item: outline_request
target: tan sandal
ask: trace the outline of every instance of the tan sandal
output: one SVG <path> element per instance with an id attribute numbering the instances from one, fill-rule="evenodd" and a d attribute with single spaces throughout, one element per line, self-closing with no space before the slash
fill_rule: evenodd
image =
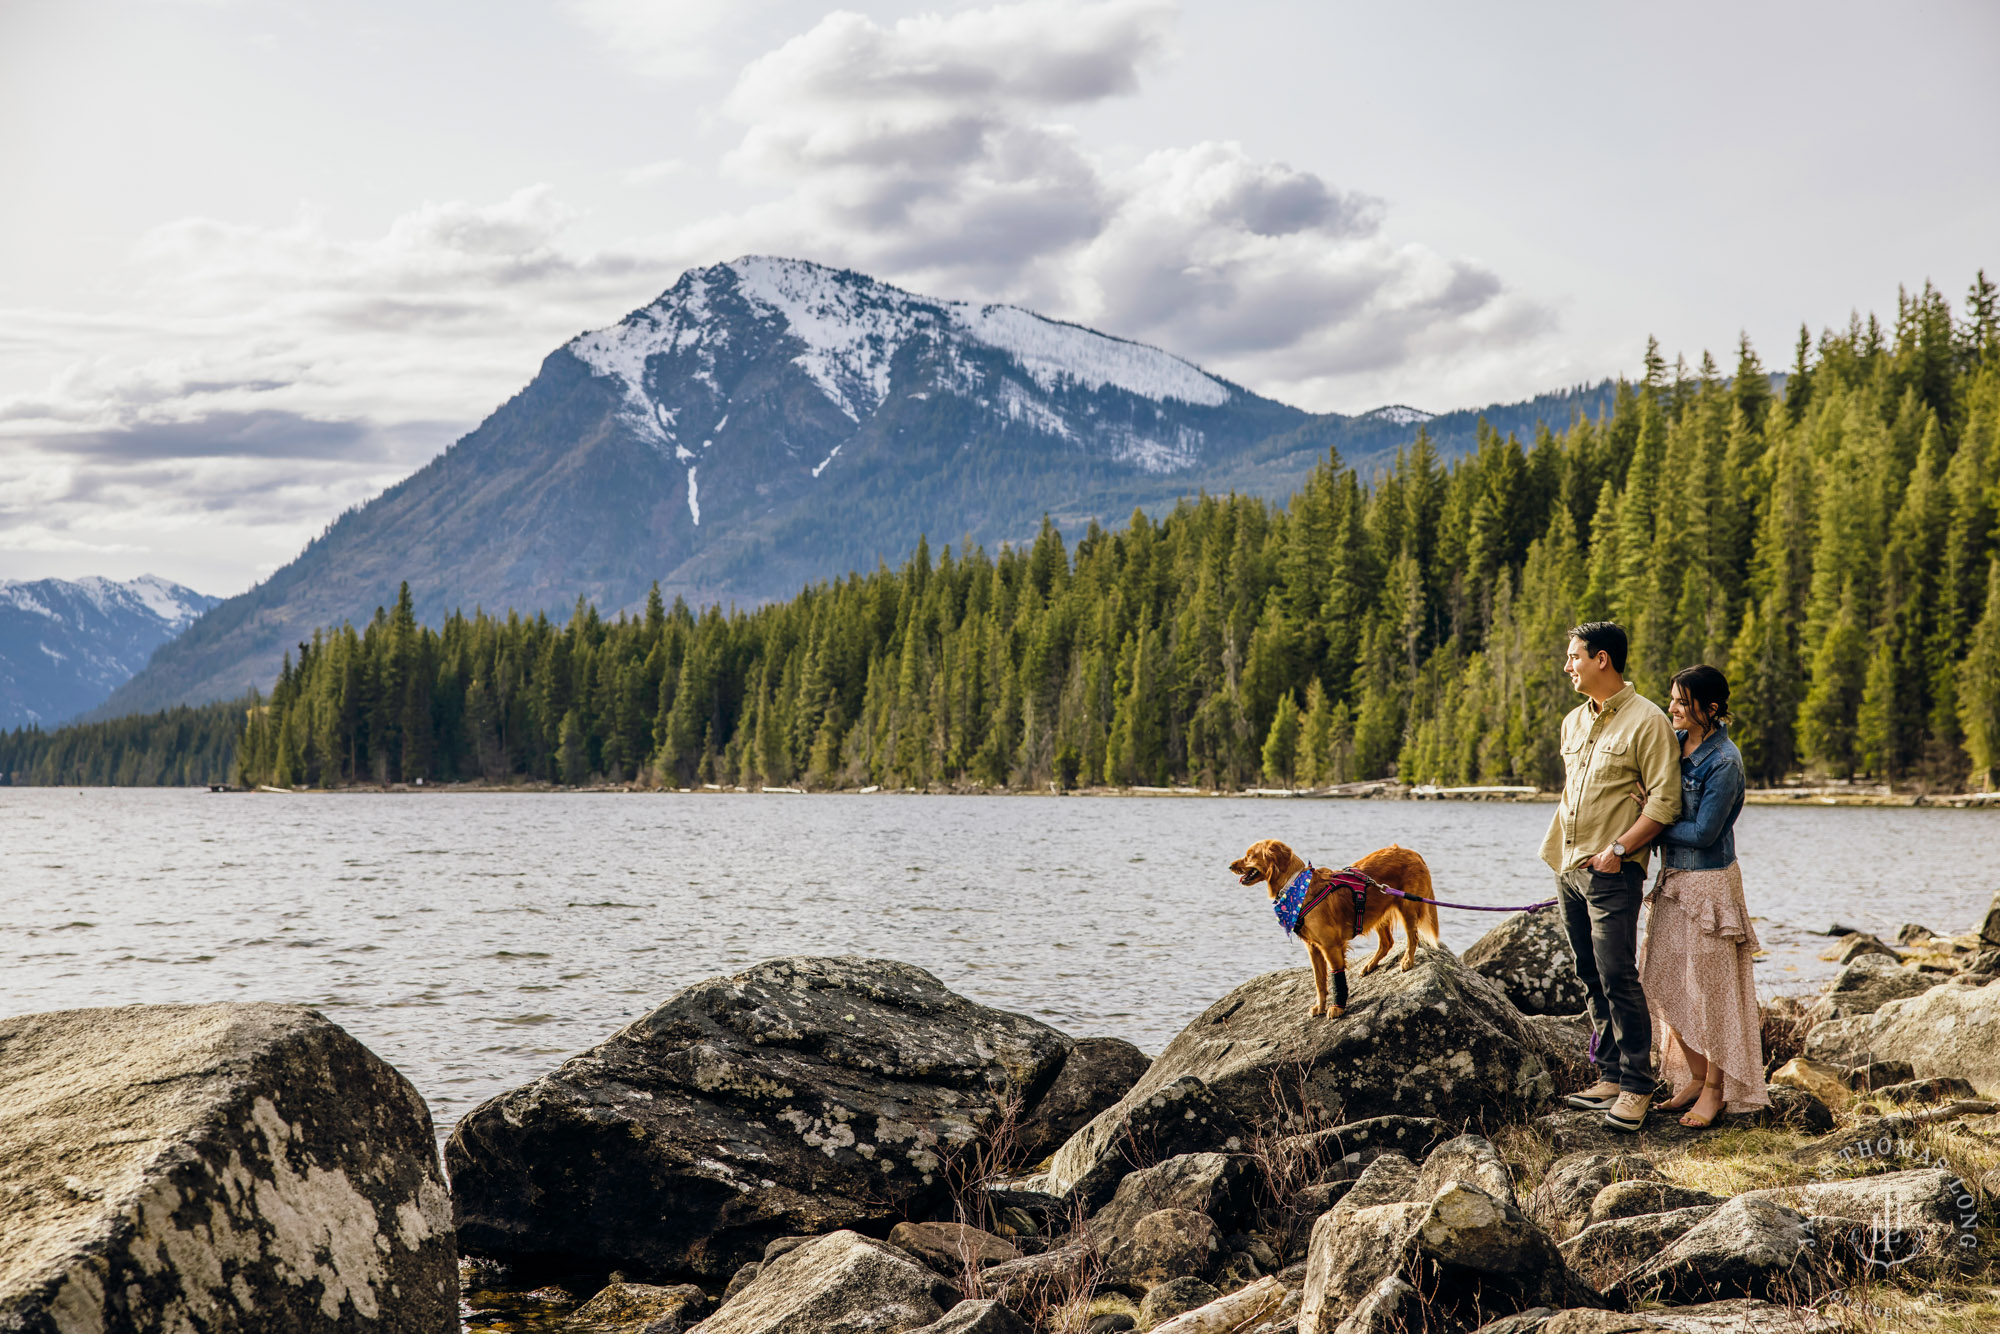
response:
<path id="1" fill-rule="evenodd" d="M 1689 1110 L 1679 1118 L 1679 1123 L 1684 1127 L 1698 1129 L 1711 1128 L 1727 1114 L 1726 1100 L 1717 1109 L 1713 1115 L 1704 1118 Z M 1704 1084 L 1701 1089 L 1703 1093 L 1713 1090 L 1720 1094 L 1724 1086 Z"/>

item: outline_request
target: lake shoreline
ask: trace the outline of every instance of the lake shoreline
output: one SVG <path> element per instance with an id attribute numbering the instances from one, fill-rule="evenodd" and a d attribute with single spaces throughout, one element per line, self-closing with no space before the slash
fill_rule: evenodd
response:
<path id="1" fill-rule="evenodd" d="M 814 796 L 958 796 L 962 797 L 1199 798 L 1347 801 L 1437 801 L 1554 804 L 1560 795 L 1554 791 L 1509 787 L 1442 788 L 1380 783 L 1309 789 L 1234 789 L 1133 786 L 1038 790 L 1021 788 L 963 787 L 900 788 L 876 786 L 841 788 L 748 787 L 707 784 L 694 788 L 669 788 L 637 783 L 605 783 L 571 786 L 543 782 L 350 784 L 334 788 L 244 788 L 209 785 L 209 791 L 218 795 L 268 795 L 511 794 L 570 795 L 635 794 L 665 796 L 749 795 Z M 1909 808 L 1926 807 L 2000 811 L 2000 793 L 1900 793 L 1880 788 L 1801 787 L 1748 789 L 1744 799 L 1748 805 Z"/>

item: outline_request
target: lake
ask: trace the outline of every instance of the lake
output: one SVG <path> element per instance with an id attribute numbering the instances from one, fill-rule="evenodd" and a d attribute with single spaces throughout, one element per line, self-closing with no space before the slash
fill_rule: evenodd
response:
<path id="1" fill-rule="evenodd" d="M 548 1070 L 695 981 L 775 955 L 859 953 L 913 961 L 971 998 L 1037 1016 L 1075 1035 L 1116 1034 L 1154 1053 L 1195 1014 L 1244 979 L 1305 960 L 1274 923 L 1263 891 L 1240 888 L 1224 866 L 1256 837 L 1279 837 L 1322 864 L 1341 864 L 1393 840 L 1424 853 L 1443 899 L 1514 905 L 1550 896 L 1550 876 L 1535 858 L 1550 805 L 1258 799 L 563 793 L 220 795 L 185 790 L 0 788 L 0 1014 L 136 1002 L 271 1000 L 315 1005 L 401 1069 L 427 1097 L 442 1133 L 477 1102 Z M 1835 919 L 1886 934 L 1910 919 L 1951 934 L 1977 924 L 2000 882 L 2000 816 L 1952 809 L 1748 807 L 1737 830 L 1748 897 L 1770 956 L 1758 966 L 1765 992 L 1802 990 L 1832 972 L 1819 931 Z M 1444 942 L 1460 950 L 1501 919 L 1496 914 L 1443 910 Z"/>

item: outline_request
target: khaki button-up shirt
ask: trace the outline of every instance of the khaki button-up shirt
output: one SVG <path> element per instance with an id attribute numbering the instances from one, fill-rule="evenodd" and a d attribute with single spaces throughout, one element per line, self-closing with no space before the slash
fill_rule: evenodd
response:
<path id="1" fill-rule="evenodd" d="M 1566 782 L 1542 848 L 1542 860 L 1559 873 L 1575 869 L 1606 849 L 1642 814 L 1666 825 L 1678 819 L 1681 807 L 1678 741 L 1665 713 L 1628 683 L 1600 706 L 1588 699 L 1565 717 L 1560 733 Z M 1649 844 L 1625 859 L 1647 866 L 1653 847 Z M 1642 790 L 1646 795 L 1643 808 L 1631 799 Z"/>

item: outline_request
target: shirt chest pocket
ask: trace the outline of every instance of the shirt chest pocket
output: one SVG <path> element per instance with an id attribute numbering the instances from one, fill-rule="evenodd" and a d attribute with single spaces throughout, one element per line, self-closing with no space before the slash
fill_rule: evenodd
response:
<path id="1" fill-rule="evenodd" d="M 1635 763 L 1629 738 L 1607 738 L 1596 745 L 1592 765 L 1592 774 L 1602 779 L 1613 780 L 1635 776 Z"/>

